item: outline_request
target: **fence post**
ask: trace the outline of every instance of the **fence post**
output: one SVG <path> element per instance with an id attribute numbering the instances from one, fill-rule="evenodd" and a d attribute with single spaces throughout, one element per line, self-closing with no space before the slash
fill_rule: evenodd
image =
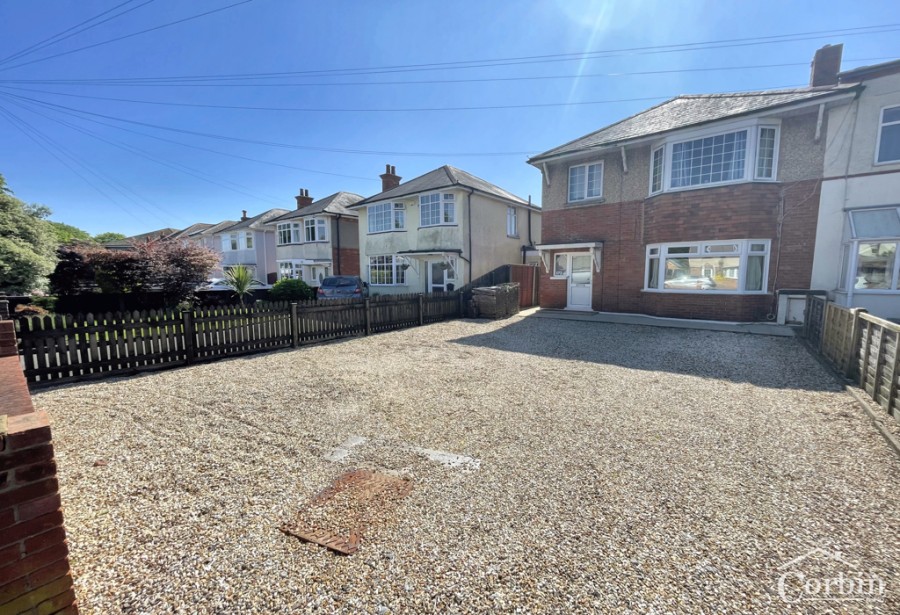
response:
<path id="1" fill-rule="evenodd" d="M 291 306 L 291 317 L 290 324 L 291 322 L 292 348 L 297 348 L 300 346 L 299 339 L 299 326 L 298 303 L 292 301 Z"/>
<path id="2" fill-rule="evenodd" d="M 849 348 L 845 359 L 846 363 L 844 373 L 848 378 L 852 378 L 854 374 L 854 358 L 858 361 L 860 349 L 860 328 L 862 320 L 859 314 L 868 311 L 863 308 L 851 308 L 852 320 Z"/>
<path id="3" fill-rule="evenodd" d="M 182 311 L 183 327 L 183 337 L 186 356 L 185 360 L 186 364 L 191 364 L 195 359 L 195 341 L 194 334 L 193 313 L 190 311 Z"/>
<path id="4" fill-rule="evenodd" d="M 421 327 L 424 323 L 424 295 L 420 293 L 418 296 L 418 318 L 419 324 Z"/>
<path id="5" fill-rule="evenodd" d="M 463 318 L 465 315 L 465 308 L 464 294 L 461 290 L 458 294 L 458 308 L 459 312 L 458 317 Z"/>
<path id="6" fill-rule="evenodd" d="M 364 307 L 365 329 L 365 335 L 371 335 L 371 319 L 370 304 L 370 300 L 367 296 L 364 301 Z"/>

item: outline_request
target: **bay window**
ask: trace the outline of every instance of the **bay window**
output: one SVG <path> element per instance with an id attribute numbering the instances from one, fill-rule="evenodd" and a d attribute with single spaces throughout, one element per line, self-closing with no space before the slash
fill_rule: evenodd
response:
<path id="1" fill-rule="evenodd" d="M 281 223 L 277 225 L 277 245 L 284 245 L 301 243 L 301 230 L 300 223 L 296 222 L 291 223 Z"/>
<path id="2" fill-rule="evenodd" d="M 568 189 L 568 202 L 576 202 L 591 199 L 598 199 L 602 197 L 603 165 L 602 161 L 594 164 L 586 164 L 573 166 L 569 168 Z"/>
<path id="3" fill-rule="evenodd" d="M 899 207 L 889 207 L 848 211 L 848 223 L 845 228 L 845 236 L 848 241 L 843 245 L 842 255 L 840 289 L 849 289 L 856 293 L 895 293 L 899 290 L 898 279 L 900 272 L 900 213 Z"/>
<path id="4" fill-rule="evenodd" d="M 421 195 L 419 198 L 420 212 L 420 226 L 452 225 L 456 223 L 455 218 L 455 203 L 454 194 L 450 193 L 442 194 L 437 193 L 435 194 Z"/>
<path id="5" fill-rule="evenodd" d="M 402 203 L 384 203 L 380 204 L 367 206 L 368 230 L 369 233 L 375 233 L 399 230 L 405 229 L 405 205 Z"/>
<path id="6" fill-rule="evenodd" d="M 399 257 L 392 255 L 385 256 L 369 256 L 369 284 L 379 286 L 405 285 L 405 270 Z"/>
<path id="7" fill-rule="evenodd" d="M 327 241 L 327 229 L 326 220 L 321 218 L 316 218 L 312 219 L 307 219 L 304 221 L 305 235 L 305 242 Z"/>
<path id="8" fill-rule="evenodd" d="M 667 292 L 765 293 L 767 289 L 770 247 L 770 240 L 764 239 L 739 240 L 657 244 L 647 246 L 645 290 Z"/>

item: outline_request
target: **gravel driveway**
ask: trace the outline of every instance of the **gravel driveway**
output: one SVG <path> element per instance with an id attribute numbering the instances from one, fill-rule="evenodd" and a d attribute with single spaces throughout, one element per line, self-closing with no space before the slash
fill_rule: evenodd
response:
<path id="1" fill-rule="evenodd" d="M 516 317 L 502 322 L 455 321 L 325 345 L 40 392 L 34 402 L 52 415 L 78 600 L 84 613 L 407 612 L 602 612 L 671 613 L 900 612 L 900 463 L 852 399 L 794 339 Z M 412 478 L 415 486 L 390 516 L 367 533 L 358 553 L 344 558 L 281 533 L 278 528 L 338 475 L 351 468 L 368 468 Z M 778 595 L 779 566 L 816 548 L 840 551 L 848 566 L 885 581 L 884 600 L 786 605 Z M 454 467 L 438 464 L 418 449 L 442 451 L 473 458 Z M 350 438 L 346 457 L 334 451 Z"/>

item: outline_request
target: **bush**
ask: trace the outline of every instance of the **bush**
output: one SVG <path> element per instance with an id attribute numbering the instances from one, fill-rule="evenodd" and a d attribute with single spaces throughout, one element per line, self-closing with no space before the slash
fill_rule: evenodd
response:
<path id="1" fill-rule="evenodd" d="M 315 298 L 315 293 L 313 289 L 302 280 L 285 278 L 276 282 L 269 292 L 270 298 L 275 301 L 295 301 L 310 300 Z"/>

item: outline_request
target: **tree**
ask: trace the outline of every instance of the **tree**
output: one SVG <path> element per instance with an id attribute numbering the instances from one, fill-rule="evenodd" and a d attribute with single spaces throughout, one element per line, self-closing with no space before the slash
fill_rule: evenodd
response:
<path id="1" fill-rule="evenodd" d="M 87 232 L 74 226 L 55 221 L 48 221 L 57 239 L 57 243 L 65 245 L 77 242 L 88 242 L 92 241 L 91 235 Z"/>
<path id="2" fill-rule="evenodd" d="M 73 246 L 60 246 L 57 251 L 57 265 L 49 277 L 50 292 L 57 296 L 64 296 L 77 294 L 91 288 L 95 283 L 95 272 L 91 260 L 90 253 L 96 251 L 95 248 L 79 245 Z"/>
<path id="3" fill-rule="evenodd" d="M 15 197 L 0 173 L 0 292 L 13 293 L 28 292 L 43 283 L 45 276 L 53 270 L 55 250 L 57 243 L 53 230 L 46 219 L 51 211 L 43 206 L 28 204 Z"/>
<path id="4" fill-rule="evenodd" d="M 310 300 L 315 298 L 315 293 L 311 287 L 303 281 L 298 279 L 284 278 L 275 283 L 269 292 L 269 296 L 276 301 L 295 301 Z"/>
<path id="5" fill-rule="evenodd" d="M 92 240 L 100 244 L 104 244 L 110 242 L 125 239 L 126 237 L 124 234 L 115 232 L 105 232 L 94 236 Z"/>
<path id="6" fill-rule="evenodd" d="M 153 286 L 163 291 L 167 305 L 173 305 L 191 298 L 198 286 L 207 280 L 212 270 L 218 264 L 219 256 L 215 251 L 192 243 L 176 241 L 154 240 L 135 245 L 135 252 L 149 263 L 151 280 Z"/>
<path id="7" fill-rule="evenodd" d="M 238 295 L 241 304 L 243 307 L 245 296 L 251 295 L 254 281 L 252 273 L 250 269 L 242 265 L 239 265 L 226 270 L 225 275 L 226 284 Z"/>

